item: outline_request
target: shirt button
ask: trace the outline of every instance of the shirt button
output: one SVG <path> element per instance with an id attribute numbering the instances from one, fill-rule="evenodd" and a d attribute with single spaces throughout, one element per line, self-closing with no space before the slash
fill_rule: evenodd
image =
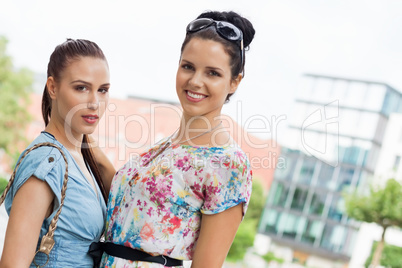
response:
<path id="1" fill-rule="evenodd" d="M 54 158 L 53 157 L 49 157 L 48 160 L 49 164 L 50 163 L 54 162 Z"/>

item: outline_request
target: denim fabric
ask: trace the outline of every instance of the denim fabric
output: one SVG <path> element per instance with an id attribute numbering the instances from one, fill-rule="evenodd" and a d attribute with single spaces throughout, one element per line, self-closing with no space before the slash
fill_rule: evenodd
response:
<path id="1" fill-rule="evenodd" d="M 54 239 L 56 243 L 51 253 L 49 263 L 44 267 L 58 267 L 62 268 L 69 267 L 93 267 L 93 263 L 91 257 L 87 254 L 89 246 L 93 241 L 98 241 L 104 229 L 104 223 L 106 208 L 104 200 L 98 186 L 96 192 L 81 171 L 73 158 L 65 148 L 50 134 L 46 132 L 42 132 L 31 144 L 28 148 L 32 147 L 35 144 L 43 142 L 51 142 L 61 147 L 67 158 L 68 162 L 68 181 L 66 195 L 55 233 Z M 21 163 L 16 174 L 15 180 L 12 187 L 5 200 L 5 207 L 9 214 L 12 206 L 12 201 L 19 188 L 32 176 L 44 181 L 49 185 L 55 195 L 55 200 L 52 214 L 43 221 L 38 242 L 38 246 L 43 236 L 47 233 L 50 223 L 60 204 L 62 183 L 65 169 L 65 163 L 60 153 L 56 148 L 50 147 L 40 147 L 30 152 Z M 42 264 L 46 261 L 47 257 L 42 254 L 38 254 L 35 258 L 36 264 Z M 32 263 L 31 267 L 35 267 Z"/>

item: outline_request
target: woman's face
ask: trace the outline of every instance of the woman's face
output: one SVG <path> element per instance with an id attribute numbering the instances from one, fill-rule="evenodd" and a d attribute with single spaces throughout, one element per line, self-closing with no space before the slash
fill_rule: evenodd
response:
<path id="1" fill-rule="evenodd" d="M 60 81 L 54 81 L 53 77 L 49 77 L 47 84 L 50 96 L 53 100 L 51 119 L 63 124 L 66 134 L 70 133 L 75 137 L 85 134 L 92 134 L 104 113 L 108 103 L 110 82 L 109 81 L 109 69 L 106 61 L 102 59 L 91 57 L 80 57 L 69 64 L 62 72 L 60 76 Z"/>
<path id="2" fill-rule="evenodd" d="M 182 53 L 176 78 L 176 90 L 183 109 L 183 114 L 188 117 L 197 116 L 204 116 L 211 120 L 220 115 L 221 110 L 228 94 L 236 91 L 237 87 L 241 79 L 241 75 L 233 81 L 230 66 L 230 56 L 226 53 L 222 44 L 216 41 L 197 38 L 192 38 L 184 48 Z"/>

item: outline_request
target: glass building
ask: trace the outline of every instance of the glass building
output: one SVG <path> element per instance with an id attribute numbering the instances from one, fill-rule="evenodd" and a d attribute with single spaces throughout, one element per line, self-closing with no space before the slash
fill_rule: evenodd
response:
<path id="1" fill-rule="evenodd" d="M 402 94 L 388 85 L 383 83 L 309 74 L 302 77 L 302 85 L 295 103 L 288 130 L 288 136 L 280 157 L 284 161 L 279 161 L 274 176 L 274 180 L 270 189 L 264 211 L 259 224 L 259 233 L 269 235 L 272 244 L 290 248 L 294 252 L 301 252 L 307 256 L 318 256 L 325 259 L 346 263 L 350 260 L 360 224 L 346 216 L 342 192 L 355 189 L 365 189 L 374 174 L 390 113 L 402 113 Z"/>

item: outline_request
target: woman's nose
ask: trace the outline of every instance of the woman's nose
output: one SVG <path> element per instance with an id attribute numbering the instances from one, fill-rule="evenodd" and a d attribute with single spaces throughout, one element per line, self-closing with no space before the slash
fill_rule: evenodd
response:
<path id="1" fill-rule="evenodd" d="M 190 86 L 196 89 L 197 88 L 201 88 L 203 84 L 203 80 L 202 75 L 203 74 L 195 72 L 192 76 L 189 81 Z"/>
<path id="2" fill-rule="evenodd" d="M 93 110 L 97 110 L 99 106 L 99 103 L 95 102 L 96 103 L 88 102 L 87 107 L 89 109 Z"/>
<path id="3" fill-rule="evenodd" d="M 87 104 L 87 108 L 90 109 L 94 110 L 98 109 L 99 105 L 99 100 L 96 94 L 91 94 L 90 98 L 88 100 Z"/>

